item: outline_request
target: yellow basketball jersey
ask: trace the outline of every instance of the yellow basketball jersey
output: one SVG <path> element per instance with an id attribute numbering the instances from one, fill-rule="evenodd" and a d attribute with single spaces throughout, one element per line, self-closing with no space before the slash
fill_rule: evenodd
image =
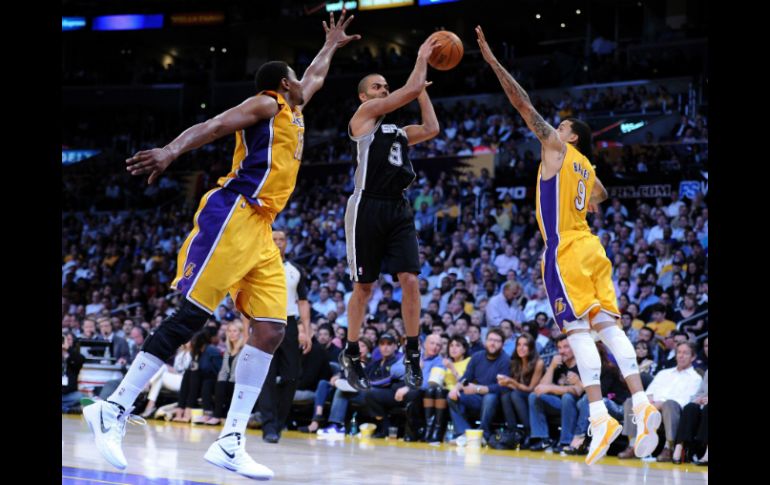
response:
<path id="1" fill-rule="evenodd" d="M 279 103 L 279 111 L 274 117 L 261 121 L 250 127 L 236 132 L 236 145 L 234 153 L 232 171 L 226 176 L 219 179 L 218 184 L 245 196 L 249 202 L 265 208 L 274 216 L 283 209 L 294 189 L 303 151 L 304 121 L 301 111 L 296 107 L 292 110 L 283 96 L 275 91 L 264 91 L 257 94 L 273 97 Z"/>
<path id="2" fill-rule="evenodd" d="M 567 151 L 561 169 L 555 176 L 548 180 L 542 180 L 541 176 L 542 164 L 538 171 L 536 191 L 536 214 L 539 228 L 547 245 L 549 240 L 561 240 L 566 233 L 578 231 L 590 234 L 590 229 L 586 221 L 586 217 L 589 199 L 595 182 L 595 171 L 589 160 L 572 145 L 567 143 Z"/>

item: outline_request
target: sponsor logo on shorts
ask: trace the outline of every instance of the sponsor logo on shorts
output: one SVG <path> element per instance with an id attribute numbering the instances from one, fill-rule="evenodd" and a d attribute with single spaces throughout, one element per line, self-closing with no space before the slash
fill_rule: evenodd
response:
<path id="1" fill-rule="evenodd" d="M 190 263 L 185 267 L 184 274 L 184 278 L 188 278 L 192 276 L 195 268 L 195 263 Z"/>
<path id="2" fill-rule="evenodd" d="M 243 399 L 243 391 L 240 391 L 238 395 L 238 399 Z"/>
<path id="3" fill-rule="evenodd" d="M 364 270 L 363 267 L 359 267 L 358 270 L 358 275 L 363 275 Z"/>
<path id="4" fill-rule="evenodd" d="M 562 298 L 558 298 L 555 302 L 555 311 L 556 315 L 558 315 L 566 311 L 566 306 L 563 299 Z"/>
<path id="5" fill-rule="evenodd" d="M 139 368 L 139 370 L 143 370 L 146 365 L 145 363 L 141 363 L 139 366 L 138 370 Z"/>

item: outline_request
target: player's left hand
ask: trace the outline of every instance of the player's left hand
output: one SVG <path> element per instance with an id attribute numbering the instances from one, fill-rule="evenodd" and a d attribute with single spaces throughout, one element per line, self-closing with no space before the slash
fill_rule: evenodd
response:
<path id="1" fill-rule="evenodd" d="M 404 397 L 405 397 L 409 390 L 408 386 L 403 386 L 397 390 L 395 394 L 394 399 L 399 402 L 403 401 Z"/>
<path id="2" fill-rule="evenodd" d="M 304 355 L 308 354 L 311 350 L 312 346 L 312 339 L 307 336 L 304 332 L 300 332 L 298 336 L 299 346 L 302 350 Z"/>
<path id="3" fill-rule="evenodd" d="M 340 17 L 335 24 L 334 14 L 331 11 L 330 15 L 329 25 L 323 20 L 323 26 L 326 33 L 326 42 L 335 43 L 337 48 L 342 47 L 351 41 L 361 39 L 361 36 L 357 34 L 351 35 L 346 35 L 345 30 L 353 19 L 355 17 L 352 15 L 345 21 L 346 11 L 347 10 L 343 9 Z"/>
<path id="4" fill-rule="evenodd" d="M 587 209 L 589 213 L 597 213 L 599 212 L 599 208 L 598 204 L 591 202 L 588 203 L 588 207 Z"/>

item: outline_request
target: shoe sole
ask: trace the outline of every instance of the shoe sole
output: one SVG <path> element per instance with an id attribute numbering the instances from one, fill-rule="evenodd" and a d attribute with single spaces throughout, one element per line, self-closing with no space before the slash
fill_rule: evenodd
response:
<path id="1" fill-rule="evenodd" d="M 588 465 L 593 465 L 606 455 L 611 445 L 618 437 L 621 433 L 623 428 L 622 425 L 618 424 L 615 430 L 606 442 L 606 444 L 600 446 L 596 451 L 599 451 L 594 455 L 589 454 L 586 458 L 584 462 Z"/>
<path id="2" fill-rule="evenodd" d="M 636 441 L 634 448 L 634 453 L 637 458 L 642 458 L 651 454 L 657 447 L 659 440 L 657 430 L 661 423 L 662 417 L 659 411 L 656 410 L 648 416 L 644 424 L 646 433 L 639 436 Z"/>
<path id="3" fill-rule="evenodd" d="M 211 454 L 207 451 L 203 458 L 209 463 L 220 468 L 233 472 L 245 477 L 256 480 L 265 481 L 270 480 L 275 475 L 250 475 L 243 473 L 237 471 L 236 469 L 229 466 L 224 462 L 220 461 L 220 457 L 216 454 Z"/>
<path id="4" fill-rule="evenodd" d="M 99 434 L 96 431 L 91 421 L 98 418 L 92 413 L 96 412 L 88 409 L 92 406 L 84 407 L 82 414 L 84 420 L 88 426 L 93 436 L 97 451 L 99 451 L 100 455 L 109 463 L 116 468 L 123 471 L 127 466 L 127 464 L 118 463 L 110 456 L 104 453 L 102 449 L 106 447 L 101 444 L 103 441 Z M 90 419 L 89 416 L 93 416 Z"/>

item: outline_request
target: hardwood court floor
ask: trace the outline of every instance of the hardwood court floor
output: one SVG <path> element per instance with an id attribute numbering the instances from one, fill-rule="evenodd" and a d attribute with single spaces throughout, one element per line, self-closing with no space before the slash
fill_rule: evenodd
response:
<path id="1" fill-rule="evenodd" d="M 279 444 L 266 444 L 261 439 L 261 432 L 249 430 L 246 445 L 251 457 L 275 471 L 275 478 L 268 483 L 283 484 L 386 485 L 478 485 L 499 483 L 546 484 L 679 485 L 708 483 L 707 469 L 690 465 L 661 464 L 605 457 L 599 464 L 589 467 L 583 463 L 583 457 L 565 457 L 543 452 L 458 449 L 449 445 L 436 446 L 383 439 L 362 440 L 346 437 L 342 440 L 322 440 L 313 435 L 285 431 Z M 123 448 L 129 464 L 125 471 L 119 471 L 103 460 L 94 448 L 90 431 L 80 416 L 62 415 L 62 484 L 84 485 L 121 484 L 141 485 L 246 484 L 254 481 L 208 464 L 202 457 L 209 445 L 218 436 L 219 428 L 148 420 L 147 426 L 128 425 Z"/>

